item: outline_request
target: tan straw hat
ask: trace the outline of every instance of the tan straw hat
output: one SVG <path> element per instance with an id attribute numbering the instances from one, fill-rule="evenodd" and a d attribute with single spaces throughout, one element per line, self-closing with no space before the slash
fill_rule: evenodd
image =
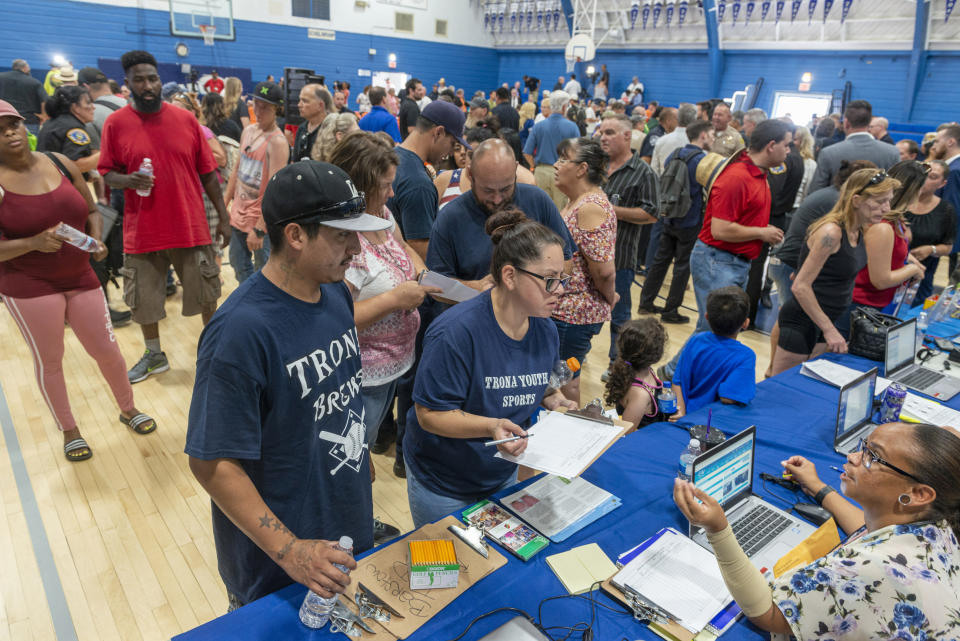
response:
<path id="1" fill-rule="evenodd" d="M 705 194 L 708 194 L 715 180 L 729 163 L 732 158 L 713 152 L 708 152 L 700 161 L 697 165 L 696 172 L 696 179 L 699 184 L 705 188 Z"/>

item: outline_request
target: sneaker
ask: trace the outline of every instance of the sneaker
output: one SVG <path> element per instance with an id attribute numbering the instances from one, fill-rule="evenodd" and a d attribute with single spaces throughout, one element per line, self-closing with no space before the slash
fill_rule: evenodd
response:
<path id="1" fill-rule="evenodd" d="M 678 324 L 684 324 L 689 322 L 689 317 L 680 314 L 675 310 L 669 312 L 665 312 L 661 314 L 661 321 L 665 323 Z"/>
<path id="2" fill-rule="evenodd" d="M 608 380 L 610 376 L 610 369 L 608 368 L 602 373 L 601 378 L 601 382 L 606 383 Z"/>
<path id="3" fill-rule="evenodd" d="M 122 327 L 130 324 L 132 317 L 132 313 L 129 311 L 117 311 L 111 308 L 109 310 L 111 322 L 114 328 Z"/>
<path id="4" fill-rule="evenodd" d="M 653 304 L 647 305 L 640 304 L 638 308 L 638 314 L 657 314 L 663 312 L 663 308 Z"/>
<path id="5" fill-rule="evenodd" d="M 137 383 L 147 379 L 149 376 L 169 370 L 169 364 L 164 352 L 151 352 L 148 348 L 141 358 L 128 372 L 128 378 L 130 383 Z"/>
<path id="6" fill-rule="evenodd" d="M 374 520 L 374 542 L 376 546 L 378 546 L 399 536 L 401 532 L 398 528 L 382 521 L 375 517 Z"/>
<path id="7" fill-rule="evenodd" d="M 398 457 L 395 461 L 393 468 L 393 474 L 399 478 L 406 479 L 406 473 L 405 464 L 402 457 Z"/>

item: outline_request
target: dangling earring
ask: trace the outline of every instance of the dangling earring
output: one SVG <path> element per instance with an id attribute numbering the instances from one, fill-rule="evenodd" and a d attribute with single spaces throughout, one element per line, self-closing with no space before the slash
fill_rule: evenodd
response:
<path id="1" fill-rule="evenodd" d="M 910 504 L 911 500 L 911 498 L 908 494 L 904 493 L 898 497 L 898 502 L 902 505 L 906 506 L 906 505 Z"/>

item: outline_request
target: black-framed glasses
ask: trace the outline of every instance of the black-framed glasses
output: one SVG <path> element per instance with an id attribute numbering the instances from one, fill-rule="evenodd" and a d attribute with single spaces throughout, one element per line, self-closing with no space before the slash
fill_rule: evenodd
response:
<path id="1" fill-rule="evenodd" d="M 555 277 L 547 277 L 530 271 L 517 266 L 515 266 L 517 270 L 531 276 L 544 281 L 545 290 L 549 293 L 554 292 L 558 286 L 567 287 L 572 277 L 571 276 Z"/>
<path id="2" fill-rule="evenodd" d="M 864 468 L 869 470 L 874 462 L 879 463 L 898 473 L 919 483 L 924 484 L 924 482 L 912 474 L 890 463 L 882 458 L 867 445 L 866 438 L 860 438 L 857 450 L 861 455 L 861 462 Z"/>
<path id="3" fill-rule="evenodd" d="M 872 186 L 878 185 L 888 178 L 888 173 L 884 170 L 880 170 L 860 189 L 858 190 L 857 194 L 860 194 L 868 188 Z"/>

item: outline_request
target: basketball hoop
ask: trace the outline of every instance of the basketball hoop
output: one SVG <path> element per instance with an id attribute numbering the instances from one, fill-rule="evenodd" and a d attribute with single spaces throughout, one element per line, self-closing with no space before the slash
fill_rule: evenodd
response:
<path id="1" fill-rule="evenodd" d="M 215 37 L 216 33 L 216 27 L 213 25 L 198 25 L 201 32 L 205 46 L 214 46 Z"/>

